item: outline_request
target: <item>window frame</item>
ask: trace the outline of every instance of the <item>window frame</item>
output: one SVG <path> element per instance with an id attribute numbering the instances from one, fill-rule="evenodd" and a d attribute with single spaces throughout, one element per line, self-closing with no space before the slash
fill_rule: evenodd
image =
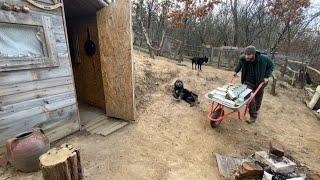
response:
<path id="1" fill-rule="evenodd" d="M 32 57 L 12 58 L 6 58 L 0 57 L 0 72 L 31 69 L 44 68 L 51 67 L 55 67 L 59 66 L 59 62 L 57 49 L 56 42 L 53 30 L 53 26 L 50 17 L 44 15 L 31 13 L 30 14 L 18 13 L 13 13 L 0 11 L 0 23 L 11 24 L 15 26 L 37 26 L 43 29 L 43 33 L 44 41 L 43 43 L 44 57 L 36 58 Z"/>

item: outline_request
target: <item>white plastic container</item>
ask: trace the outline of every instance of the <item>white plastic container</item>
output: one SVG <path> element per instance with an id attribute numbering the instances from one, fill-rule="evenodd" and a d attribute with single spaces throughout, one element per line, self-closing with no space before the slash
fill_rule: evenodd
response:
<path id="1" fill-rule="evenodd" d="M 313 109 L 315 105 L 316 105 L 320 98 L 320 84 L 316 89 L 315 93 L 313 97 L 309 103 L 308 106 L 310 109 Z"/>

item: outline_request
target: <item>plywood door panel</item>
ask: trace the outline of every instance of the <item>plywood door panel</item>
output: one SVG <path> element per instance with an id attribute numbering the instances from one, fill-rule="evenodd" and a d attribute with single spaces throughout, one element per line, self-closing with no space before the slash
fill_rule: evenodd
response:
<path id="1" fill-rule="evenodd" d="M 122 1 L 117 1 L 97 12 L 98 33 L 99 35 L 100 45 L 101 65 L 105 96 L 106 104 L 106 112 L 108 116 L 128 120 L 135 120 L 134 85 L 132 51 L 132 38 L 131 15 L 131 0 L 120 0 Z"/>

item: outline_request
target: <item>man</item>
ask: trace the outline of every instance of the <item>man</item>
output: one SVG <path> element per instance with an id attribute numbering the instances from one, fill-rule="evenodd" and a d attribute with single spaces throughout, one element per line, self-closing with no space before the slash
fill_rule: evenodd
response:
<path id="1" fill-rule="evenodd" d="M 261 106 L 265 86 L 266 86 L 273 71 L 274 65 L 268 56 L 262 54 L 253 46 L 247 46 L 244 51 L 244 55 L 240 56 L 239 62 L 235 70 L 235 77 L 241 69 L 241 83 L 245 84 L 251 89 L 252 89 L 254 92 L 261 82 L 264 82 L 265 84 L 258 92 L 255 97 L 252 101 L 249 106 L 249 110 L 250 118 L 246 122 L 249 124 L 254 123 L 258 117 L 258 112 Z"/>

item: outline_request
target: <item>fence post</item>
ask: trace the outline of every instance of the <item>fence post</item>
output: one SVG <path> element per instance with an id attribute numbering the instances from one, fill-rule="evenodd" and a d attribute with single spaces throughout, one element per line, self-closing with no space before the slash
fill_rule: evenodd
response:
<path id="1" fill-rule="evenodd" d="M 221 54 L 221 49 L 219 50 L 218 63 L 218 68 L 220 68 Z"/>
<path id="2" fill-rule="evenodd" d="M 210 58 L 210 62 L 213 63 L 213 59 L 214 51 L 213 47 L 211 47 L 211 53 Z"/>
<path id="3" fill-rule="evenodd" d="M 295 84 L 296 76 L 296 72 L 292 72 L 294 73 L 292 78 L 291 85 L 293 86 Z"/>
<path id="4" fill-rule="evenodd" d="M 174 54 L 174 58 L 175 60 L 178 54 L 179 56 L 178 62 L 181 63 L 183 60 L 183 49 L 182 51 L 183 46 L 182 48 L 183 44 L 182 42 L 183 41 L 179 42 L 178 48 L 176 53 Z"/>
<path id="5" fill-rule="evenodd" d="M 302 89 L 305 85 L 306 83 L 306 65 L 302 64 L 301 63 L 300 68 L 298 72 L 298 79 L 297 77 L 298 84 L 298 88 Z"/>
<path id="6" fill-rule="evenodd" d="M 282 66 L 281 77 L 284 78 L 288 64 L 288 60 L 286 57 L 285 62 L 286 63 Z"/>

